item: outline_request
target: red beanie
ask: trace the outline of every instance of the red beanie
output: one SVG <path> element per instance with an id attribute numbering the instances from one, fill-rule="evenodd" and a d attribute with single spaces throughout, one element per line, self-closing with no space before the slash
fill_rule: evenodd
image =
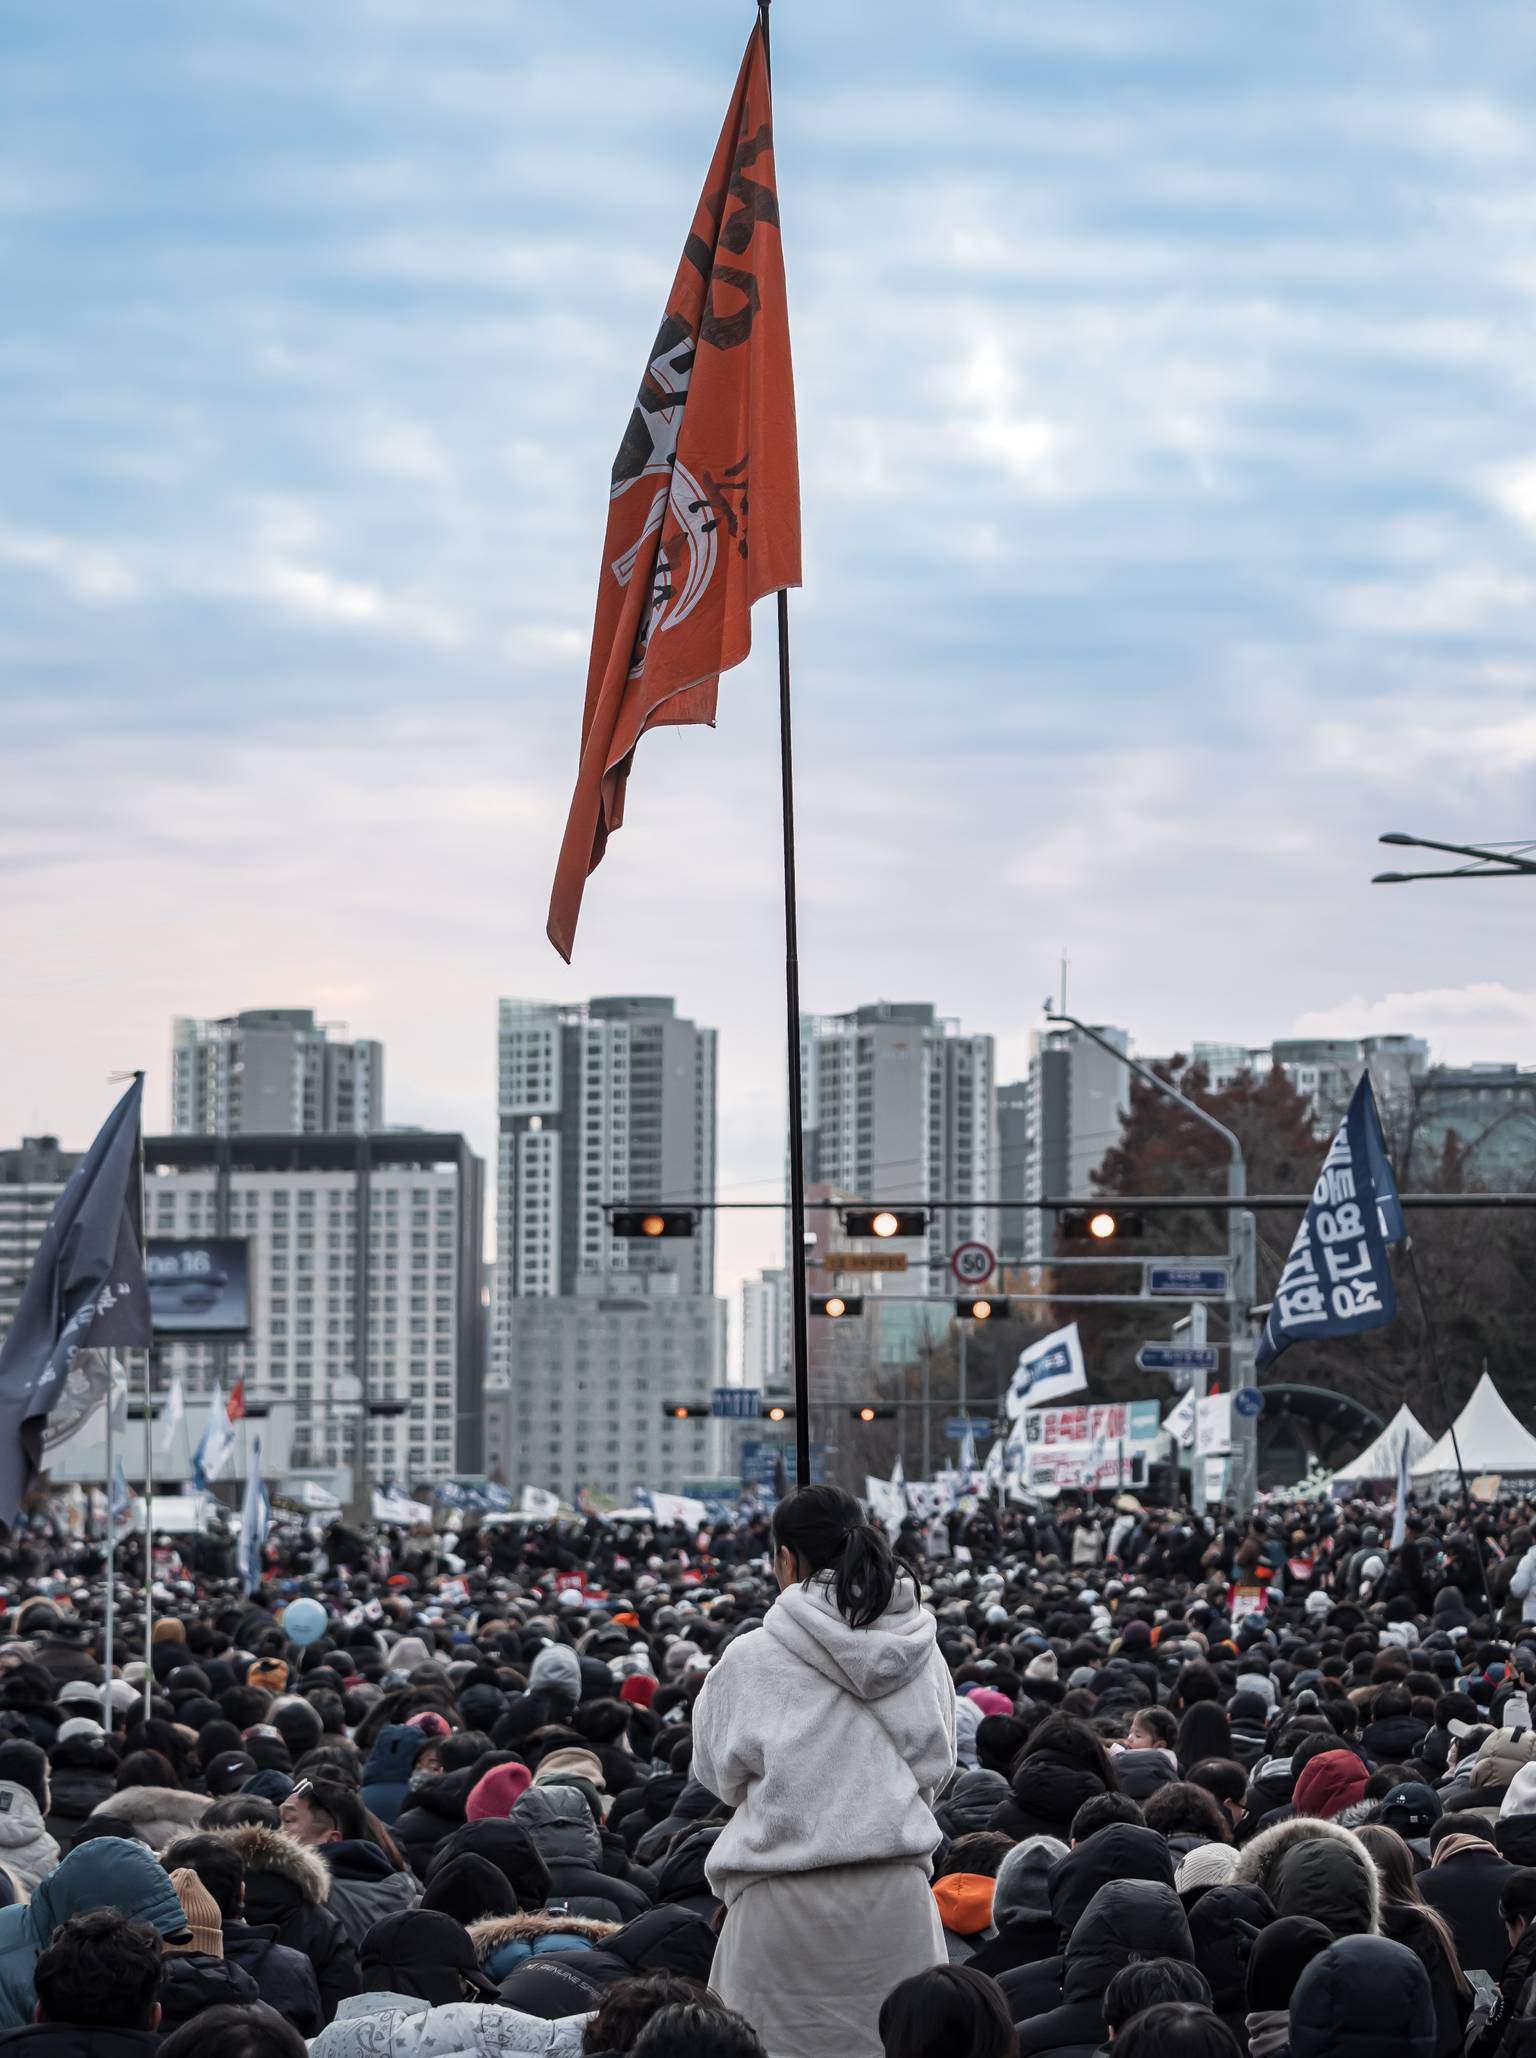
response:
<path id="1" fill-rule="evenodd" d="M 1321 1753 L 1308 1760 L 1296 1781 L 1293 1793 L 1293 1804 L 1296 1816 L 1313 1816 L 1328 1820 L 1363 1797 L 1369 1775 L 1363 1763 L 1352 1751 L 1338 1749 Z"/>
<path id="2" fill-rule="evenodd" d="M 650 1708 L 658 1683 L 653 1675 L 637 1673 L 627 1678 L 620 1688 L 619 1697 L 622 1702 L 646 1709 Z"/>
<path id="3" fill-rule="evenodd" d="M 490 1819 L 504 1820 L 509 1818 L 517 1801 L 532 1783 L 533 1775 L 529 1767 L 520 1763 L 509 1763 L 492 1768 L 471 1789 L 465 1804 L 466 1822 Z"/>

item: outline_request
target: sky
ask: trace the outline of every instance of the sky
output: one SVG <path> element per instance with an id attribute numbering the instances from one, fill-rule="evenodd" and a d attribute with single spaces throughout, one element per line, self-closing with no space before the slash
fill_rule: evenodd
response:
<path id="1" fill-rule="evenodd" d="M 1477 840 L 1530 834 L 1536 731 L 1536 16 L 1502 5 L 1299 1 L 1283 9 L 1095 0 L 776 0 L 776 141 L 799 403 L 807 584 L 793 604 L 803 1003 L 813 1011 L 916 998 L 998 1038 L 1000 1077 L 1017 1076 L 1065 951 L 1074 1010 L 1128 1027 L 1144 1052 L 1300 1033 L 1419 1032 L 1443 1059 L 1536 1061 L 1532 905 L 1524 883 L 1371 888 L 1384 829 Z M 115 1097 L 111 1073 L 147 1066 L 150 1121 L 166 1122 L 171 1016 L 301 1004 L 387 1043 L 389 1117 L 493 1138 L 495 1000 L 659 991 L 721 1032 L 721 1195 L 771 1199 L 783 1174 L 782 952 L 775 679 L 767 608 L 752 661 L 722 683 L 719 726 L 648 738 L 567 970 L 542 933 L 574 763 L 608 477 L 753 16 L 748 0 L 155 0 L 6 0 L 0 40 L 0 1143 L 45 1130 L 82 1145 Z M 775 1217 L 725 1219 L 721 1289 L 780 1251 Z"/>

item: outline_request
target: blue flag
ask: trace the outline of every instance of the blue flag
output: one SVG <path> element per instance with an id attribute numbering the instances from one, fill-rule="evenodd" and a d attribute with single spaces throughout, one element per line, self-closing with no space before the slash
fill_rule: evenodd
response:
<path id="1" fill-rule="evenodd" d="M 1396 1317 L 1396 1295 L 1386 1245 L 1403 1239 L 1406 1225 L 1387 1154 L 1368 1072 L 1361 1077 L 1326 1158 L 1278 1284 L 1256 1356 L 1256 1370 L 1261 1373 L 1294 1341 L 1354 1335 L 1387 1325 Z"/>
<path id="2" fill-rule="evenodd" d="M 143 1254 L 140 1154 L 142 1077 L 135 1077 L 55 1203 L 0 1354 L 0 1524 L 13 1525 L 39 1470 L 45 1423 L 63 1395 L 83 1351 L 151 1346 L 152 1332 Z"/>
<path id="3" fill-rule="evenodd" d="M 264 1548 L 270 1523 L 270 1499 L 262 1477 L 262 1442 L 258 1437 L 253 1439 L 243 1501 L 238 1556 L 242 1582 L 248 1594 L 254 1592 L 261 1586 Z"/>

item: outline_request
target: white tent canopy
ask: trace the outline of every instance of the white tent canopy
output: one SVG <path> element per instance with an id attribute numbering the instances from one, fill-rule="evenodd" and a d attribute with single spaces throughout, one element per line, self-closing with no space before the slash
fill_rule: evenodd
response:
<path id="1" fill-rule="evenodd" d="M 1488 1374 L 1484 1373 L 1454 1425 L 1463 1467 L 1468 1474 L 1536 1475 L 1536 1437 L 1522 1425 L 1498 1392 Z M 1457 1460 L 1449 1431 L 1410 1469 L 1415 1483 L 1425 1482 L 1438 1475 L 1454 1473 Z"/>
<path id="2" fill-rule="evenodd" d="M 1435 1441 L 1404 1402 L 1378 1436 L 1352 1461 L 1338 1469 L 1333 1476 L 1334 1481 L 1372 1480 L 1395 1480 L 1404 1436 L 1408 1438 L 1409 1463 L 1411 1469 L 1432 1447 Z"/>

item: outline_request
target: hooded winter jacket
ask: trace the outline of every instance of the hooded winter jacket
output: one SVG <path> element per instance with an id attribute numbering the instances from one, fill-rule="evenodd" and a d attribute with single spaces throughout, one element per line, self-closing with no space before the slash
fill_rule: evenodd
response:
<path id="1" fill-rule="evenodd" d="M 1427 1975 L 1416 1956 L 1404 1946 L 1381 1937 L 1352 1936 L 1340 1940 L 1308 1964 L 1297 1983 L 1290 2006 L 1290 2058 L 1433 2058 L 1436 2027 Z"/>
<path id="2" fill-rule="evenodd" d="M 394 1838 L 414 1873 L 422 1879 L 440 1845 L 466 1822 L 467 1800 L 486 1767 L 478 1765 L 435 1776 L 408 1792 L 391 1827 Z"/>
<path id="3" fill-rule="evenodd" d="M 1009 1796 L 1008 1782 L 1001 1773 L 982 1769 L 963 1773 L 933 1812 L 945 1839 L 952 1841 L 960 1836 L 987 1829 L 996 1810 Z"/>
<path id="4" fill-rule="evenodd" d="M 319 1847 L 318 1854 L 331 1874 L 330 1906 L 355 1947 L 376 1922 L 414 1907 L 421 1896 L 419 1887 L 412 1873 L 395 1871 L 385 1853 L 370 1840 L 341 1840 Z"/>
<path id="5" fill-rule="evenodd" d="M 163 1938 L 184 1933 L 188 1920 L 165 1871 L 142 1845 L 120 1838 L 93 1839 L 73 1850 L 26 1904 L 0 1909 L 0 2028 L 16 2028 L 31 2021 L 36 1999 L 32 1976 L 37 1958 L 60 1923 L 93 1909 L 110 1906 L 155 1928 Z"/>
<path id="6" fill-rule="evenodd" d="M 551 2020 L 597 2007 L 609 1986 L 653 1972 L 672 1972 L 707 1985 L 713 1962 L 716 1936 L 704 1919 L 678 1908 L 652 1909 L 586 1952 L 549 1955 L 525 1961 L 499 1984 L 504 2005 Z"/>
<path id="7" fill-rule="evenodd" d="M 1018 2058 L 1090 2058 L 1107 2036 L 1102 2001 L 1111 1978 L 1126 1965 L 1145 1958 L 1166 1957 L 1193 1964 L 1194 1950 L 1187 1919 L 1172 1887 L 1141 1880 L 1120 1880 L 1100 1888 L 1074 1930 L 1066 1948 L 1062 2005 L 1018 2023 Z"/>
<path id="8" fill-rule="evenodd" d="M 711 1921 L 721 1905 L 709 1883 L 708 1868 L 709 1857 L 721 1833 L 720 1825 L 702 1825 L 694 1830 L 679 1833 L 655 1872 L 656 1904 L 685 1907 Z"/>
<path id="9" fill-rule="evenodd" d="M 426 1877 L 429 1883 L 457 1857 L 468 1854 L 480 1855 L 496 1866 L 512 1888 L 520 1907 L 530 1911 L 540 1909 L 550 1894 L 549 1872 L 523 1824 L 514 1820 L 500 1821 L 487 1819 L 463 1826 L 439 1846 L 428 1867 Z"/>
<path id="10" fill-rule="evenodd" d="M 211 2007 L 226 2005 L 249 2006 L 261 1999 L 256 1983 L 246 1970 L 220 1956 L 198 1951 L 168 1954 L 163 1961 L 158 1999 L 162 2010 L 161 2031 L 166 2035 Z"/>
<path id="11" fill-rule="evenodd" d="M 331 1874 L 317 1856 L 279 1831 L 251 1826 L 215 1832 L 239 1853 L 246 1870 L 246 1914 L 250 1923 L 274 1930 L 278 1942 L 306 1957 L 313 1968 L 326 2020 L 330 2020 L 343 2000 L 358 1993 L 361 1982 L 355 1947 L 329 1903 L 332 1887 Z"/>
<path id="12" fill-rule="evenodd" d="M 526 1960 L 542 1956 L 590 1952 L 618 1932 L 615 1924 L 565 1915 L 520 1914 L 508 1917 L 491 1917 L 469 1924 L 469 1932 L 478 1959 L 488 1978 L 499 1983 Z"/>
<path id="13" fill-rule="evenodd" d="M 1430 1986 L 1436 2022 L 1435 2058 L 1456 2058 L 1462 2047 L 1472 2007 L 1472 1996 L 1459 1990 L 1449 1961 L 1427 1911 L 1412 1904 L 1383 1902 L 1381 1912 L 1381 1934 L 1411 1949 L 1424 1967 Z"/>
<path id="14" fill-rule="evenodd" d="M 103 1738 L 82 1735 L 69 1737 L 56 1745 L 50 1754 L 49 1784 L 50 1802 L 46 1823 L 49 1832 L 61 1846 L 66 1848 L 87 1817 L 98 1807 L 110 1801 L 115 1792 L 116 1757 Z"/>
<path id="15" fill-rule="evenodd" d="M 657 1865 L 676 1836 L 689 1830 L 697 1823 L 722 1812 L 720 1799 L 698 1778 L 689 1776 L 668 1812 L 658 1821 L 645 1829 L 632 1846 L 636 1863 L 647 1867 Z"/>
<path id="16" fill-rule="evenodd" d="M 935 1618 L 922 1605 L 910 1580 L 900 1579 L 888 1610 L 866 1629 L 853 1629 L 838 1610 L 828 1577 L 787 1588 L 769 1610 L 762 1630 L 729 1643 L 706 1679 L 693 1714 L 693 1775 L 736 1812 L 710 1853 L 710 1884 L 727 1905 L 757 1879 L 855 1863 L 904 1859 L 926 1864 L 942 1837 L 932 1809 L 935 1794 L 955 1764 L 954 1695 L 947 1663 L 937 1647 Z"/>
<path id="17" fill-rule="evenodd" d="M 1187 1912 L 1197 1966 L 1211 1987 L 1213 2010 L 1227 2022 L 1241 2044 L 1245 2031 L 1248 1966 L 1256 1940 L 1275 1919 L 1275 1912 L 1266 1894 L 1257 1886 L 1221 1884 L 1202 1891 Z"/>
<path id="18" fill-rule="evenodd" d="M 1084 1802 L 1107 1790 L 1100 1775 L 1048 1750 L 1031 1754 L 1019 1763 L 1011 1778 L 1009 1796 L 1000 1803 L 988 1825 L 1019 1840 L 1034 1834 L 1048 1834 L 1068 1840 L 1072 1819 Z"/>
<path id="19" fill-rule="evenodd" d="M 1361 1842 L 1349 1831 L 1313 1818 L 1300 1817 L 1279 1823 L 1253 1839 L 1242 1851 L 1232 1885 L 1257 1885 L 1265 1891 L 1277 1915 L 1305 1915 L 1322 1923 L 1336 1938 L 1380 1932 L 1380 1890 L 1375 1867 Z"/>
<path id="20" fill-rule="evenodd" d="M 408 1794 L 415 1761 L 429 1741 L 422 1731 L 407 1724 L 388 1724 L 378 1733 L 366 1763 L 361 1794 L 363 1803 L 384 1825 L 392 1830 Z"/>
<path id="21" fill-rule="evenodd" d="M 574 1788 L 547 1786 L 530 1788 L 517 1802 L 511 1818 L 525 1830 L 534 1848 L 543 1859 L 550 1876 L 550 1898 L 567 1900 L 571 1904 L 566 1912 L 596 1920 L 620 1923 L 641 1913 L 650 1905 L 649 1897 L 627 1881 L 613 1878 L 601 1871 L 601 1839 L 585 1798 Z"/>
<path id="22" fill-rule="evenodd" d="M 1047 1879 L 1050 1908 L 1058 1942 L 1054 1954 L 1038 1960 L 1021 1962 L 998 1978 L 1016 2021 L 1059 2008 L 1064 2000 L 1065 1961 L 1064 1948 L 1095 1896 L 1104 1886 L 1119 1881 L 1142 1881 L 1173 1889 L 1174 1862 L 1167 1843 L 1156 1832 L 1141 1825 L 1116 1823 L 1097 1832 L 1056 1864 Z"/>
<path id="23" fill-rule="evenodd" d="M 467 2002 L 434 2007 L 414 1996 L 379 1991 L 355 1996 L 342 2005 L 337 2018 L 310 2047 L 310 2058 L 521 2058 L 521 2054 L 551 2054 L 551 2058 L 578 2058 L 583 2024 L 536 2020 L 506 2008 Z"/>
<path id="24" fill-rule="evenodd" d="M 137 1834 L 157 1854 L 179 1837 L 196 1832 L 210 1804 L 209 1797 L 177 1789 L 139 1786 L 122 1789 L 92 1810 L 92 1814 L 108 1814 L 132 1824 Z"/>
<path id="25" fill-rule="evenodd" d="M 43 1878 L 57 1868 L 60 1856 L 59 1846 L 46 1827 L 40 1808 L 29 1790 L 9 1780 L 0 1780 L 0 1865 L 11 1874 L 26 1895 L 31 1895 Z"/>

